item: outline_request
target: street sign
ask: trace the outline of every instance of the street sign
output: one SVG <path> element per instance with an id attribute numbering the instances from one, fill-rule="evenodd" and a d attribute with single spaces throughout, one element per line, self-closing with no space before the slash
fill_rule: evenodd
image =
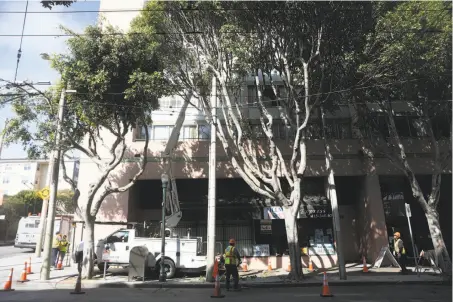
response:
<path id="1" fill-rule="evenodd" d="M 406 215 L 407 217 L 411 217 L 411 210 L 410 205 L 406 203 L 405 206 L 406 211 Z"/>
<path id="2" fill-rule="evenodd" d="M 0 220 L 5 220 L 6 216 L 7 215 L 0 215 Z"/>
<path id="3" fill-rule="evenodd" d="M 109 262 L 110 260 L 110 252 L 108 250 L 104 250 L 102 257 L 102 261 L 105 262 Z"/>
<path id="4" fill-rule="evenodd" d="M 48 187 L 46 187 L 44 188 L 38 192 L 38 196 L 42 199 L 44 200 L 49 198 L 50 194 L 50 191 Z"/>

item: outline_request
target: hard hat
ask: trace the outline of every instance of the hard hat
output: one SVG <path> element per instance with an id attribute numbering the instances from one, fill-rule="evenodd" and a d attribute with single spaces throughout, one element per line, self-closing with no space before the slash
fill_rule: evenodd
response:
<path id="1" fill-rule="evenodd" d="M 398 237 L 402 237 L 401 236 L 400 232 L 396 232 L 395 231 L 394 236 Z"/>
<path id="2" fill-rule="evenodd" d="M 230 244 L 234 245 L 235 244 L 235 240 L 234 239 L 230 239 L 229 241 L 229 245 Z"/>

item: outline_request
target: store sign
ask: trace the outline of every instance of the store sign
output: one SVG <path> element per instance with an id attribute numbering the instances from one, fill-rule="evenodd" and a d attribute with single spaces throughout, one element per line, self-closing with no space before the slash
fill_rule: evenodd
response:
<path id="1" fill-rule="evenodd" d="M 329 244 L 326 243 L 322 244 L 316 244 L 308 248 L 309 255 L 336 255 L 336 252 L 333 244 Z"/>
<path id="2" fill-rule="evenodd" d="M 391 193 L 384 193 L 383 196 L 383 204 L 384 212 L 386 217 L 399 216 L 406 216 L 404 203 L 404 196 L 403 192 L 393 192 Z"/>
<path id="3" fill-rule="evenodd" d="M 272 234 L 272 220 L 261 220 L 260 223 L 260 233 L 263 234 Z"/>
<path id="4" fill-rule="evenodd" d="M 299 210 L 299 214 L 298 218 L 330 218 L 332 217 L 332 213 L 330 205 L 326 204 L 328 205 L 323 205 L 305 206 L 301 206 L 301 209 Z"/>
<path id="5" fill-rule="evenodd" d="M 284 219 L 284 215 L 283 208 L 281 207 L 265 207 L 264 209 L 264 213 L 263 217 L 265 220 L 274 219 Z"/>
<path id="6" fill-rule="evenodd" d="M 254 245 L 253 248 L 253 256 L 256 257 L 270 256 L 270 252 L 269 245 L 267 244 L 263 244 L 261 245 Z"/>

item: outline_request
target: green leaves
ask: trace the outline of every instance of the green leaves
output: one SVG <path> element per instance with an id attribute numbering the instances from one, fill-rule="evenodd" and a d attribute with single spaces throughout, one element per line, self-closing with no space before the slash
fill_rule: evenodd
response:
<path id="1" fill-rule="evenodd" d="M 54 54 L 50 56 L 51 65 L 61 76 L 61 83 L 45 92 L 38 91 L 32 86 L 16 87 L 13 91 L 23 96 L 10 101 L 16 116 L 6 131 L 6 143 L 21 142 L 33 157 L 45 156 L 56 147 L 54 144 L 58 106 L 63 88 L 75 90 L 75 94 L 66 93 L 65 120 L 63 124 L 62 143 L 63 150 L 82 147 L 81 142 L 87 135 L 94 141 L 101 139 L 99 135 L 101 129 L 109 129 L 114 135 L 130 131 L 137 120 L 143 120 L 153 110 L 158 109 L 158 100 L 161 96 L 173 93 L 174 88 L 168 84 L 163 74 L 163 66 L 160 62 L 158 49 L 159 41 L 152 35 L 125 34 L 112 26 L 87 26 L 84 35 L 77 35 L 69 29 L 61 28 L 64 32 L 75 35 L 67 40 L 68 52 L 63 54 Z"/>

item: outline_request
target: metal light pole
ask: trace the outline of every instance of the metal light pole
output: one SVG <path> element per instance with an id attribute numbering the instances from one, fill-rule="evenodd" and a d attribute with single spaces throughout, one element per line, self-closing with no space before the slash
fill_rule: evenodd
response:
<path id="1" fill-rule="evenodd" d="M 40 280 L 49 280 L 50 278 L 51 257 L 55 215 L 56 209 L 56 203 L 58 187 L 59 173 L 61 154 L 60 144 L 63 120 L 64 120 L 65 98 L 66 93 L 75 93 L 75 90 L 67 90 L 63 88 L 60 96 L 56 135 L 55 142 L 55 149 L 52 158 L 52 174 L 50 192 L 50 197 L 48 207 L 48 216 L 46 220 L 46 228 L 43 260 L 40 275 Z"/>
<path id="2" fill-rule="evenodd" d="M 166 208 L 166 193 L 169 180 L 169 176 L 165 173 L 161 175 L 162 187 L 163 191 L 162 206 L 162 212 L 161 233 L 161 256 L 160 269 L 159 282 L 166 282 L 166 275 L 164 262 L 165 258 L 165 230 Z"/>
<path id="3" fill-rule="evenodd" d="M 209 163 L 208 206 L 207 229 L 207 256 L 206 279 L 207 282 L 213 281 L 212 273 L 214 268 L 215 252 L 215 244 L 216 238 L 215 234 L 216 224 L 216 136 L 217 114 L 217 93 L 216 88 L 217 80 L 214 75 L 212 81 L 211 104 L 211 110 L 212 118 L 210 139 L 209 152 Z"/>

